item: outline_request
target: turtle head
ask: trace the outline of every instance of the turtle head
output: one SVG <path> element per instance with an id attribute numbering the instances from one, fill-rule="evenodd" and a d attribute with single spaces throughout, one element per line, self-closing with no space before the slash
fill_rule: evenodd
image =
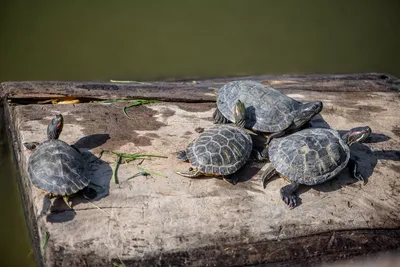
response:
<path id="1" fill-rule="evenodd" d="M 243 128 L 245 125 L 246 110 L 244 105 L 239 99 L 235 104 L 233 111 L 235 120 L 235 124 L 240 127 Z"/>
<path id="2" fill-rule="evenodd" d="M 368 126 L 365 126 L 361 127 L 357 127 L 350 130 L 343 135 L 342 138 L 347 144 L 349 146 L 350 146 L 355 143 L 359 142 L 363 142 L 366 138 L 370 136 L 372 131 L 370 127 Z"/>
<path id="3" fill-rule="evenodd" d="M 57 114 L 52 120 L 48 126 L 47 131 L 47 135 L 49 140 L 54 140 L 58 139 L 61 132 L 63 128 L 63 117 L 61 114 Z"/>
<path id="4" fill-rule="evenodd" d="M 298 129 L 306 123 L 310 121 L 314 116 L 320 113 L 323 107 L 323 103 L 320 101 L 314 101 L 312 102 L 304 103 L 304 104 L 300 106 L 295 117 L 294 118 L 293 122 L 294 124 L 294 128 Z"/>

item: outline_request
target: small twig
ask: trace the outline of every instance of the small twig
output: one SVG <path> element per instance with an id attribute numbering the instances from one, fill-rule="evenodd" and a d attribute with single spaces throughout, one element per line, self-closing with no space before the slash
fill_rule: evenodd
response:
<path id="1" fill-rule="evenodd" d="M 108 216 L 111 216 L 109 213 L 102 209 L 91 201 L 92 200 L 87 199 L 89 202 L 90 203 L 95 207 L 103 212 Z"/>
<path id="2" fill-rule="evenodd" d="M 141 159 L 149 157 L 154 157 L 165 158 L 169 158 L 166 156 L 155 154 L 140 154 L 136 153 L 132 154 L 128 153 L 121 153 L 113 151 L 108 151 L 122 158 L 126 159 Z"/>

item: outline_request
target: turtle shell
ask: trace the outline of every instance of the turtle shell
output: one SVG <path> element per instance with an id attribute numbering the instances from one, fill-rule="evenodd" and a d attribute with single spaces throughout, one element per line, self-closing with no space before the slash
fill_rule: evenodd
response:
<path id="1" fill-rule="evenodd" d="M 233 112 L 235 103 L 239 100 L 246 106 L 246 123 L 245 127 L 256 131 L 273 133 L 281 131 L 289 127 L 293 120 L 294 116 L 293 111 L 298 109 L 301 103 L 287 96 L 279 91 L 258 82 L 245 80 L 246 81 L 236 81 L 228 83 L 219 89 L 217 97 L 217 105 L 219 110 L 229 121 L 234 122 L 235 118 Z"/>
<path id="2" fill-rule="evenodd" d="M 90 182 L 86 175 L 86 167 L 84 158 L 79 152 L 66 143 L 60 140 L 50 140 L 40 144 L 32 154 L 29 159 L 28 172 L 32 183 L 38 188 L 50 193 L 57 195 L 70 195 L 86 187 Z"/>
<path id="3" fill-rule="evenodd" d="M 187 156 L 192 165 L 196 167 L 205 174 L 216 175 L 227 175 L 235 173 L 238 170 L 246 163 L 250 156 L 252 149 L 252 140 L 249 134 L 244 130 L 235 126 L 227 125 L 220 125 L 207 129 L 201 133 L 198 138 L 192 141 L 187 148 Z"/>
<path id="4" fill-rule="evenodd" d="M 350 150 L 347 144 L 341 138 L 338 132 L 331 129 L 319 128 L 311 128 L 297 132 L 285 137 L 272 140 L 269 146 L 269 157 L 271 162 L 278 172 L 290 180 L 302 184 L 313 185 L 322 183 L 332 178 L 345 168 L 350 158 Z"/>

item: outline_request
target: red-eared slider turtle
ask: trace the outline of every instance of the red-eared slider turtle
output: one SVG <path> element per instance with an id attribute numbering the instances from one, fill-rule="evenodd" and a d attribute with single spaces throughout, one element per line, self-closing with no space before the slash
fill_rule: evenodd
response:
<path id="1" fill-rule="evenodd" d="M 233 107 L 239 99 L 244 105 L 246 110 L 245 128 L 255 131 L 265 133 L 269 133 L 267 144 L 275 137 L 284 136 L 287 132 L 299 129 L 313 118 L 317 114 L 321 112 L 323 105 L 320 101 L 309 102 L 303 104 L 272 88 L 255 81 L 244 80 L 230 82 L 219 89 L 217 95 L 217 108 L 213 115 L 215 123 L 225 123 L 234 121 Z"/>
<path id="2" fill-rule="evenodd" d="M 269 146 L 268 152 L 271 163 L 262 175 L 262 182 L 265 189 L 265 182 L 278 173 L 291 183 L 281 188 L 280 193 L 283 201 L 292 208 L 297 204 L 295 192 L 300 184 L 310 185 L 314 185 L 322 183 L 333 178 L 347 166 L 349 167 L 352 177 L 364 182 L 363 176 L 359 173 L 356 161 L 350 158 L 350 147 L 353 143 L 362 142 L 372 133 L 369 126 L 354 128 L 341 136 L 335 130 L 323 128 L 313 128 L 305 129 L 284 137 L 272 140 Z"/>
<path id="3" fill-rule="evenodd" d="M 87 168 L 84 158 L 78 149 L 58 139 L 63 127 L 63 116 L 60 114 L 53 118 L 48 126 L 47 131 L 48 140 L 36 146 L 35 142 L 23 144 L 29 149 L 35 149 L 30 157 L 28 163 L 28 171 L 30 179 L 33 185 L 46 192 L 43 208 L 41 215 L 45 214 L 50 206 L 50 197 L 62 197 L 67 205 L 71 208 L 68 199 L 69 196 L 87 187 L 90 182 L 87 175 Z"/>
<path id="4" fill-rule="evenodd" d="M 204 131 L 194 140 L 187 146 L 186 150 L 178 152 L 178 158 L 184 161 L 188 161 L 195 167 L 189 169 L 189 172 L 176 172 L 185 177 L 214 176 L 222 176 L 223 179 L 235 185 L 237 181 L 229 177 L 242 167 L 247 162 L 250 157 L 253 147 L 251 136 L 243 128 L 233 125 L 226 124 L 213 127 Z M 237 125 L 243 125 L 244 116 L 245 109 L 242 102 L 238 101 L 235 106 L 235 121 Z"/>

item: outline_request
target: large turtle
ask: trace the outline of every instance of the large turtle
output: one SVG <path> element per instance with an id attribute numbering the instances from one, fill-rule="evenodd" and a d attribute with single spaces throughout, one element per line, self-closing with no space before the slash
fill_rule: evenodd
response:
<path id="1" fill-rule="evenodd" d="M 47 211 L 51 204 L 50 197 L 62 197 L 69 208 L 71 208 L 68 197 L 73 194 L 87 187 L 90 182 L 87 175 L 87 167 L 84 158 L 77 148 L 69 145 L 63 141 L 58 140 L 60 134 L 63 128 L 63 116 L 59 113 L 52 120 L 48 126 L 47 131 L 48 140 L 40 144 L 33 142 L 24 144 L 26 148 L 34 151 L 30 157 L 28 163 L 28 171 L 30 179 L 33 185 L 46 192 L 43 205 L 43 209 L 40 215 L 44 215 Z M 88 198 L 94 198 L 93 192 L 87 191 Z"/>
<path id="2" fill-rule="evenodd" d="M 233 179 L 231 175 L 241 168 L 248 160 L 252 152 L 253 145 L 251 137 L 247 131 L 239 126 L 244 125 L 245 111 L 244 104 L 237 100 L 234 110 L 236 125 L 220 125 L 207 129 L 203 132 L 187 146 L 186 150 L 178 152 L 178 159 L 185 161 L 189 161 L 192 165 L 188 172 L 177 172 L 179 175 L 192 178 L 202 176 L 222 176 L 223 179 L 233 184 L 237 183 L 237 179 Z"/>
<path id="3" fill-rule="evenodd" d="M 303 104 L 293 99 L 273 88 L 257 82 L 248 80 L 230 82 L 219 89 L 217 95 L 217 108 L 213 115 L 215 123 L 221 123 L 234 122 L 233 108 L 238 99 L 245 105 L 246 111 L 245 128 L 255 131 L 269 134 L 266 144 L 268 144 L 273 138 L 282 136 L 291 131 L 299 129 L 313 118 L 317 114 L 321 112 L 323 105 L 320 101 L 309 102 Z"/>
<path id="4" fill-rule="evenodd" d="M 341 136 L 335 130 L 324 128 L 313 128 L 305 129 L 284 137 L 272 140 L 269 146 L 268 153 L 271 162 L 262 175 L 263 188 L 269 179 L 278 173 L 291 183 L 281 188 L 280 192 L 282 200 L 291 208 L 295 207 L 297 203 L 295 192 L 300 184 L 311 185 L 319 184 L 331 179 L 341 172 L 347 165 L 351 173 L 352 177 L 361 181 L 365 181 L 363 177 L 358 171 L 358 167 L 356 161 L 350 158 L 350 147 L 353 143 L 362 142 L 371 134 L 371 129 L 367 126 L 352 129 Z"/>

